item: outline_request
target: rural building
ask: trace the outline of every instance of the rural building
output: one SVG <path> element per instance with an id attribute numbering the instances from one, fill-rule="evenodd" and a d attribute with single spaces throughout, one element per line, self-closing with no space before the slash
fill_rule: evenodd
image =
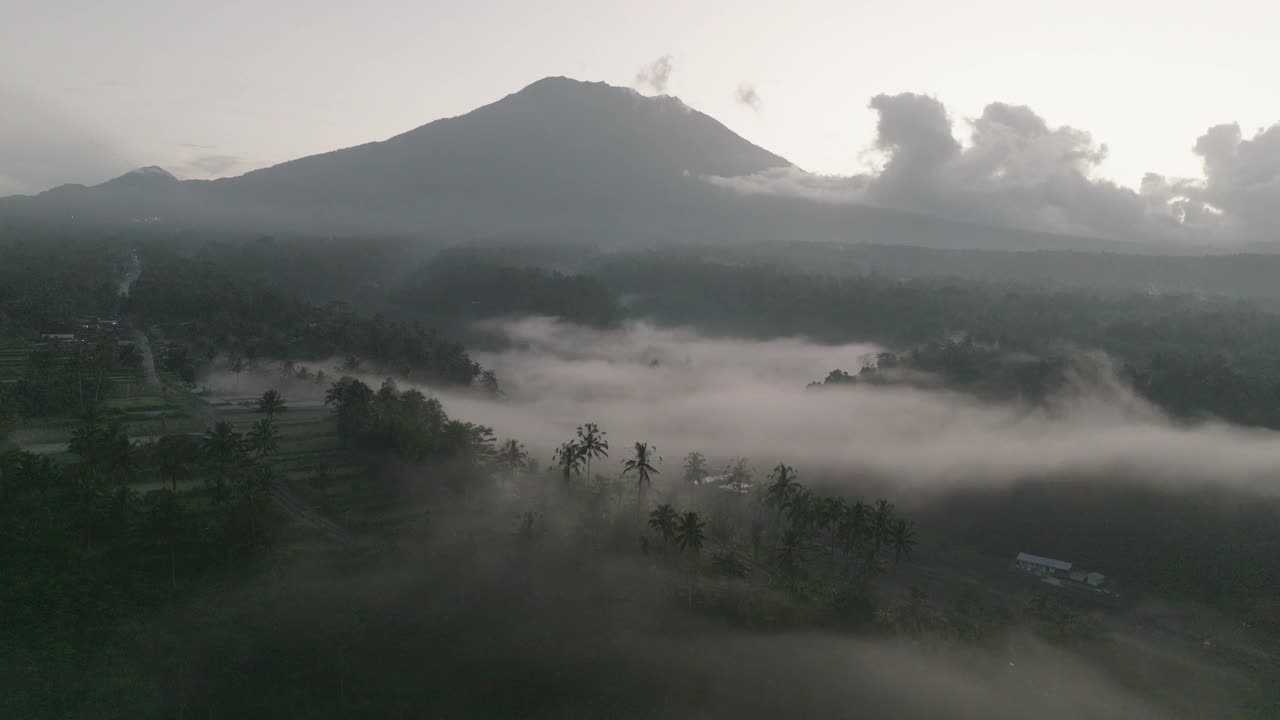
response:
<path id="1" fill-rule="evenodd" d="M 722 491 L 743 495 L 749 494 L 752 490 L 753 486 L 749 481 L 738 479 L 734 474 L 723 474 L 719 475 L 707 476 L 694 483 L 702 487 L 714 487 Z"/>
<path id="2" fill-rule="evenodd" d="M 1097 589 L 1107 583 L 1107 577 L 1101 573 L 1078 568 L 1074 569 L 1073 563 L 1020 552 L 1015 559 L 1015 566 L 1019 569 L 1043 578 L 1052 585 L 1063 586 L 1059 578 L 1063 576 L 1071 582 Z"/>
<path id="3" fill-rule="evenodd" d="M 1030 573 L 1043 576 L 1059 575 L 1069 573 L 1073 565 L 1069 562 L 1044 557 L 1022 552 L 1017 555 L 1015 563 L 1018 568 Z"/>

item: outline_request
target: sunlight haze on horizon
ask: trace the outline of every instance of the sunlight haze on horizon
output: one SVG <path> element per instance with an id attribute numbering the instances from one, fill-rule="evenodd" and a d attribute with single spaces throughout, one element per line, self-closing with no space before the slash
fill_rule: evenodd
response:
<path id="1" fill-rule="evenodd" d="M 934 96 L 948 107 L 960 138 L 968 139 L 964 122 L 995 100 L 1029 107 L 1050 123 L 1086 130 L 1109 151 L 1099 173 L 1134 188 L 1146 172 L 1200 178 L 1200 159 L 1190 151 L 1197 137 L 1213 125 L 1238 122 L 1247 136 L 1280 120 L 1280 97 L 1257 91 L 1280 56 L 1268 33 L 1280 20 L 1280 10 L 1237 0 L 1216 3 L 1080 2 L 1053 7 L 999 0 L 965 4 L 923 1 L 888 6 L 819 1 L 792 3 L 671 2 L 419 3 L 385 0 L 357 5 L 342 3 L 191 4 L 133 0 L 107 4 L 3 1 L 0 7 L 0 99 L 9 111 L 0 120 L 0 147 L 21 141 L 36 158 L 43 144 L 91 149 L 0 187 L 0 194 L 37 192 L 65 182 L 98 183 L 137 166 L 160 165 L 182 178 L 220 177 L 394 135 L 439 118 L 467 113 L 543 77 L 559 75 L 658 92 L 655 85 L 639 87 L 637 73 L 660 57 L 671 56 L 671 72 L 663 91 L 716 118 L 751 141 L 815 173 L 850 174 L 866 169 L 877 117 L 867 103 L 877 93 L 917 92 Z"/>
<path id="2" fill-rule="evenodd" d="M 990 100 L 1025 104 L 1054 123 L 1084 129 L 1111 151 L 1102 172 L 1133 187 L 1145 171 L 1199 177 L 1191 143 L 1211 124 L 1240 122 L 1246 134 L 1280 120 L 1280 100 L 1255 91 L 1280 56 L 1265 34 L 1278 12 L 1249 3 L 1180 3 L 1075 3 L 1052 11 L 1003 0 L 964 5 L 919 1 L 890 8 L 818 1 L 786 5 L 759 3 L 661 3 L 419 4 L 388 0 L 359 6 L 340 3 L 241 5 L 178 5 L 139 0 L 103 5 L 70 2 L 21 4 L 10 1 L 0 14 L 0 89 L 106 150 L 108 168 L 85 168 L 60 182 L 97 182 L 136 166 L 158 164 L 185 178 L 218 177 L 385 137 L 492 102 L 542 77 L 559 75 L 632 87 L 638 70 L 663 55 L 673 56 L 667 92 L 714 116 L 748 139 L 816 173 L 850 173 L 863 168 L 876 121 L 866 102 L 880 92 L 912 91 L 937 96 L 957 119 L 975 117 Z M 740 87 L 753 87 L 760 100 L 754 109 L 736 97 Z"/>

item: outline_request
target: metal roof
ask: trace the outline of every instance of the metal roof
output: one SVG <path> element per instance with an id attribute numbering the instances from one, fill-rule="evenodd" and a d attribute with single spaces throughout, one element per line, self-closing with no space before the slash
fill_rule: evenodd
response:
<path id="1" fill-rule="evenodd" d="M 1072 563 L 1030 554 L 1024 552 L 1020 552 L 1015 559 L 1019 562 L 1024 562 L 1043 566 L 1063 571 L 1069 571 L 1072 567 Z"/>

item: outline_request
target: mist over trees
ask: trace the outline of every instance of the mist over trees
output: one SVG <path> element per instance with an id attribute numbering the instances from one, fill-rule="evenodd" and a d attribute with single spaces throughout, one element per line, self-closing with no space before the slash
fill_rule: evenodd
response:
<path id="1" fill-rule="evenodd" d="M 1275 428 L 1275 318 L 1264 305 L 1223 299 L 1025 287 L 968 280 L 806 272 L 662 251 L 617 254 L 532 248 L 502 256 L 479 246 L 391 261 L 393 243 L 366 259 L 332 244 L 250 240 L 103 240 L 0 244 L 1 271 L 0 436 L 0 601 L 20 618 L 0 635 L 0 712 L 25 717 L 274 713 L 340 717 L 432 711 L 550 716 L 583 709 L 613 716 L 785 712 L 765 680 L 795 674 L 804 707 L 831 713 L 878 697 L 885 717 L 934 717 L 961 706 L 976 717 L 1018 717 L 1037 694 L 987 697 L 988 689 L 1069 676 L 1072 700 L 1045 706 L 1045 717 L 1074 717 L 1082 697 L 1106 699 L 1096 716 L 1203 717 L 1205 709 L 1265 718 L 1269 665 L 1239 661 L 1274 635 L 1275 498 L 1247 484 L 1165 486 L 1154 465 L 1082 470 L 1054 455 L 1028 461 L 1026 476 L 924 491 L 906 481 L 911 458 L 884 467 L 876 436 L 789 438 L 789 405 L 749 391 L 742 368 L 778 373 L 778 338 L 874 342 L 875 351 L 786 380 L 786 396 L 813 413 L 865 401 L 864 390 L 964 397 L 939 411 L 976 421 L 983 408 L 1047 408 L 1104 364 L 1121 385 L 1178 420 L 1160 430 L 1229 454 L 1261 441 L 1232 427 L 1190 437 L 1204 417 Z M 627 413 L 687 407 L 634 397 L 658 389 L 691 405 L 738 398 L 733 414 L 778 432 L 707 441 L 674 413 L 641 433 Z M 1065 594 L 1009 571 L 1009 557 L 1022 550 L 1062 556 L 1114 578 L 1120 597 Z M 1139 618 L 1158 603 L 1183 603 L 1222 619 L 1202 656 L 1200 638 L 1151 649 Z M 556 342 L 503 330 L 520 315 L 552 315 L 580 330 Z M 795 670 L 839 666 L 869 678 L 887 662 L 913 680 L 866 682 Z M 124 298 L 112 281 L 135 248 L 144 269 Z M 150 338 L 160 385 L 148 385 L 133 331 Z M 918 417 L 913 456 L 950 441 Z M 505 373 L 531 346 L 564 362 Z M 816 442 L 862 453 L 869 464 L 832 464 Z M 541 390 L 575 411 L 567 423 L 528 398 Z M 572 345 L 614 333 L 623 357 Z M 122 324 L 98 343 L 82 327 L 87 317 Z M 1019 451 L 1046 447 L 1009 431 L 991 435 Z M 380 287 L 366 282 L 388 263 L 400 266 Z M 788 351 L 820 353 L 823 345 L 792 340 Z M 1178 686 L 1126 669 L 1150 666 Z M 722 384 L 693 389 L 682 382 L 720 377 Z M 712 354 L 696 342 L 733 341 Z M 1219 628 L 1242 627 L 1248 643 Z M 728 672 L 723 657 L 746 652 Z M 1242 472 L 1224 456 L 1222 474 Z"/>

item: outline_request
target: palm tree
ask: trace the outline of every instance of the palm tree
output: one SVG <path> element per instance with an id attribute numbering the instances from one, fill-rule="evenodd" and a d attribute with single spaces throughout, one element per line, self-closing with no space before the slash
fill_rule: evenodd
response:
<path id="1" fill-rule="evenodd" d="M 100 418 L 95 407 L 91 408 L 84 414 L 76 428 L 71 433 L 68 444 L 68 448 L 71 453 L 79 456 L 82 464 L 93 467 L 98 461 L 100 441 L 103 431 Z"/>
<path id="2" fill-rule="evenodd" d="M 705 538 L 704 530 L 705 525 L 696 512 L 689 511 L 682 516 L 676 528 L 675 537 L 677 544 L 682 551 L 691 551 L 696 555 L 701 551 Z"/>
<path id="3" fill-rule="evenodd" d="M 104 381 L 114 368 L 116 357 L 109 339 L 105 338 L 99 340 L 91 356 L 91 364 L 97 374 L 93 401 L 96 405 L 101 399 L 101 390 Z"/>
<path id="4" fill-rule="evenodd" d="M 802 486 L 797 480 L 797 476 L 793 468 L 781 463 L 774 468 L 769 477 L 771 481 L 767 489 L 766 502 L 777 509 L 779 513 L 789 507 L 793 498 Z"/>
<path id="5" fill-rule="evenodd" d="M 142 370 L 142 356 L 137 347 L 133 344 L 128 344 L 120 347 L 117 352 L 117 359 L 124 368 L 132 372 L 137 372 Z M 132 379 L 126 382 L 126 396 L 131 396 Z"/>
<path id="6" fill-rule="evenodd" d="M 689 511 L 684 514 L 676 528 L 675 540 L 681 551 L 691 551 L 693 556 L 689 566 L 687 578 L 687 595 L 690 608 L 692 608 L 692 589 L 693 575 L 700 552 L 705 538 L 703 530 L 705 523 L 700 520 L 697 512 Z"/>
<path id="7" fill-rule="evenodd" d="M 213 492 L 214 502 L 220 502 L 227 497 L 227 480 L 229 468 L 239 459 L 242 448 L 242 438 L 227 421 L 219 421 L 211 431 L 206 432 L 203 442 L 204 456 L 215 465 Z"/>
<path id="8" fill-rule="evenodd" d="M 359 372 L 363 364 L 360 358 L 352 354 L 348 354 L 344 359 L 339 368 L 344 372 L 349 373 Z"/>
<path id="9" fill-rule="evenodd" d="M 810 489 L 797 485 L 786 507 L 786 514 L 791 523 L 792 528 L 806 535 L 813 534 L 822 521 L 819 516 L 820 508 L 820 499 Z"/>
<path id="10" fill-rule="evenodd" d="M 609 444 L 605 438 L 606 433 L 600 430 L 596 424 L 588 423 L 577 428 L 577 440 L 576 444 L 582 457 L 585 461 L 588 480 L 591 476 L 591 462 L 593 458 L 608 457 Z"/>
<path id="11" fill-rule="evenodd" d="M 878 555 L 882 546 L 890 542 L 890 535 L 894 519 L 894 506 L 886 500 L 882 498 L 877 501 L 871 514 L 870 523 L 871 537 L 874 547 L 873 554 Z"/>
<path id="12" fill-rule="evenodd" d="M 177 483 L 189 474 L 188 463 L 192 460 L 195 453 L 191 437 L 187 435 L 170 435 L 162 438 L 157 444 L 156 463 L 161 476 L 169 479 L 172 493 L 177 494 Z"/>
<path id="13" fill-rule="evenodd" d="M 495 458 L 496 464 L 503 477 L 509 479 L 528 465 L 529 455 L 522 444 L 514 439 L 508 439 L 497 450 Z"/>
<path id="14" fill-rule="evenodd" d="M 265 458 L 272 454 L 278 449 L 279 433 L 271 416 L 260 419 L 254 423 L 247 436 L 247 447 L 261 459 Z"/>
<path id="15" fill-rule="evenodd" d="M 263 393 L 257 402 L 257 412 L 262 413 L 267 415 L 269 419 L 287 410 L 283 396 L 275 389 L 269 389 Z"/>
<path id="16" fill-rule="evenodd" d="M 236 488 L 239 500 L 243 502 L 249 521 L 249 542 L 255 545 L 263 542 L 264 536 L 259 516 L 259 498 L 267 495 L 276 478 L 275 470 L 271 466 L 263 464 L 253 464 L 248 470 L 240 475 L 236 484 Z"/>
<path id="17" fill-rule="evenodd" d="M 869 534 L 868 517 L 868 507 L 860 501 L 856 501 L 855 503 L 845 508 L 839 531 L 844 552 L 847 558 L 856 553 Z"/>
<path id="18" fill-rule="evenodd" d="M 176 548 L 187 526 L 182 505 L 174 492 L 161 493 L 151 497 L 149 511 L 141 528 L 150 541 L 167 546 L 169 558 L 170 580 L 171 590 L 176 589 Z"/>
<path id="19" fill-rule="evenodd" d="M 634 457 L 624 461 L 623 476 L 633 471 L 637 474 L 637 498 L 638 506 L 642 511 L 645 504 L 644 500 L 646 491 L 651 482 L 651 475 L 660 474 L 651 462 L 657 448 L 651 448 L 647 443 L 637 442 L 634 446 Z M 658 458 L 659 463 L 662 458 Z"/>
<path id="20" fill-rule="evenodd" d="M 671 504 L 664 503 L 655 508 L 649 515 L 648 526 L 662 538 L 664 549 L 675 536 L 677 528 L 677 513 Z"/>
<path id="21" fill-rule="evenodd" d="M 695 486 L 707 475 L 706 466 L 706 458 L 700 452 L 692 451 L 684 458 L 683 473 L 683 480 L 689 486 L 690 492 L 690 499 L 692 500 Z"/>
<path id="22" fill-rule="evenodd" d="M 917 543 L 916 534 L 911 523 L 904 519 L 897 519 L 891 525 L 888 540 L 889 546 L 893 548 L 895 556 L 894 560 L 895 564 L 899 562 L 902 556 L 909 555 Z"/>
<path id="23" fill-rule="evenodd" d="M 825 497 L 820 500 L 818 506 L 818 517 L 823 528 L 828 532 L 829 546 L 829 556 L 834 559 L 839 533 L 840 524 L 845 514 L 846 504 L 843 499 L 835 497 Z"/>
<path id="24" fill-rule="evenodd" d="M 231 359 L 229 363 L 229 368 L 236 376 L 236 390 L 238 393 L 240 386 L 240 375 L 249 367 L 247 362 L 243 357 L 237 356 Z"/>
<path id="25" fill-rule="evenodd" d="M 563 444 L 553 453 L 553 459 L 562 471 L 564 481 L 567 485 L 571 480 L 573 475 L 579 473 L 583 460 L 580 448 L 576 443 L 571 441 Z"/>
<path id="26" fill-rule="evenodd" d="M 782 541 L 776 552 L 776 558 L 780 569 L 785 577 L 791 580 L 799 578 L 803 571 L 803 566 L 806 560 L 806 546 L 803 534 L 793 527 L 785 531 Z"/>
<path id="27" fill-rule="evenodd" d="M 100 438 L 101 462 L 105 477 L 110 479 L 122 485 L 133 478 L 136 468 L 136 445 L 130 441 L 123 427 L 118 423 L 113 421 L 103 431 Z"/>

